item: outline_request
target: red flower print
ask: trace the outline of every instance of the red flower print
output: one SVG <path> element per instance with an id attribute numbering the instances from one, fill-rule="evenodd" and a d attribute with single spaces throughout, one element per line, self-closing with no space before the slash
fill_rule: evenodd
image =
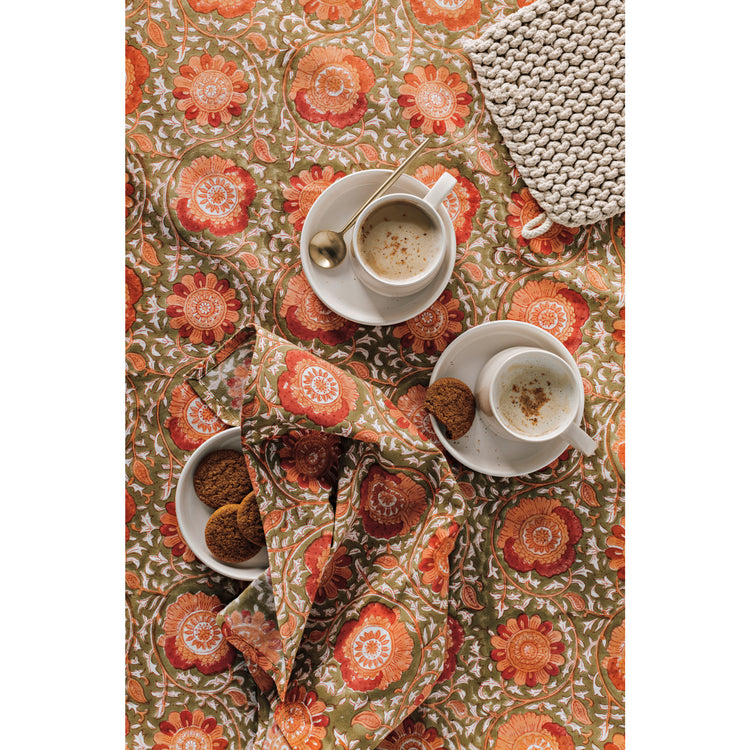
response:
<path id="1" fill-rule="evenodd" d="M 383 690 L 402 677 L 403 673 L 411 666 L 414 644 L 404 624 L 400 621 L 397 611 L 376 601 L 365 606 L 357 619 L 345 623 L 339 632 L 334 650 L 334 657 L 339 662 L 344 682 L 351 688 L 358 691 Z"/>
<path id="2" fill-rule="evenodd" d="M 136 504 L 133 498 L 126 490 L 125 511 L 125 520 L 126 528 L 125 532 L 126 536 L 126 541 L 128 541 L 130 537 L 130 530 L 128 525 L 135 515 L 137 509 Z"/>
<path id="3" fill-rule="evenodd" d="M 446 651 L 443 671 L 438 678 L 437 682 L 441 682 L 450 679 L 456 670 L 456 656 L 464 642 L 465 638 L 465 634 L 463 629 L 459 622 L 449 614 L 447 617 L 446 638 Z"/>
<path id="4" fill-rule="evenodd" d="M 126 219 L 129 215 L 131 210 L 135 204 L 135 202 L 132 196 L 133 196 L 135 192 L 135 188 L 133 184 L 130 179 L 130 176 L 126 171 L 125 176 L 125 189 L 126 199 L 125 197 L 126 215 L 125 213 Z"/>
<path id="5" fill-rule="evenodd" d="M 207 13 L 217 11 L 223 18 L 234 18 L 252 11 L 257 1 L 258 0 L 188 0 L 190 6 L 196 11 L 202 13 Z"/>
<path id="6" fill-rule="evenodd" d="M 607 742 L 604 747 L 604 750 L 625 750 L 625 735 L 618 733 L 612 736 L 612 742 Z"/>
<path id="7" fill-rule="evenodd" d="M 361 120 L 368 106 L 366 94 L 375 83 L 375 76 L 367 62 L 349 50 L 331 46 L 314 48 L 300 60 L 290 91 L 291 96 L 300 115 L 312 124 L 327 121 L 334 127 L 344 128 Z"/>
<path id="8" fill-rule="evenodd" d="M 126 44 L 125 51 L 126 92 L 125 111 L 127 115 L 136 110 L 142 101 L 142 91 L 141 86 L 146 80 L 150 73 L 150 67 L 145 57 L 141 51 L 134 46 Z"/>
<path id="9" fill-rule="evenodd" d="M 374 537 L 385 539 L 406 535 L 418 522 L 427 506 L 426 490 L 402 472 L 388 473 L 376 465 L 372 465 L 361 485 L 360 512 L 366 532 Z"/>
<path id="10" fill-rule="evenodd" d="M 566 661 L 562 655 L 564 648 L 561 633 L 553 629 L 552 624 L 535 615 L 530 618 L 524 613 L 497 626 L 497 636 L 491 636 L 492 649 L 490 656 L 497 664 L 498 669 L 505 680 L 512 680 L 517 685 L 533 687 L 539 684 L 546 685 L 550 677 L 559 674 L 561 665 Z"/>
<path id="11" fill-rule="evenodd" d="M 615 352 L 623 356 L 625 355 L 625 307 L 622 307 L 619 312 L 619 319 L 613 323 L 613 333 L 612 337 L 615 342 Z"/>
<path id="12" fill-rule="evenodd" d="M 216 236 L 227 236 L 245 229 L 249 222 L 248 208 L 256 196 L 256 185 L 249 173 L 236 165 L 233 161 L 216 156 L 200 156 L 182 170 L 177 188 L 176 214 L 186 229 L 192 232 L 207 230 Z"/>
<path id="13" fill-rule="evenodd" d="M 338 424 L 346 418 L 354 407 L 358 399 L 358 392 L 356 384 L 353 379 L 338 368 L 310 354 L 297 350 L 290 350 L 286 355 L 285 362 L 288 369 L 278 378 L 278 389 L 281 405 L 293 414 L 304 415 L 317 424 L 328 427 Z"/>
<path id="14" fill-rule="evenodd" d="M 195 667 L 204 674 L 211 674 L 225 670 L 232 664 L 236 651 L 223 636 L 216 621 L 216 614 L 224 607 L 216 595 L 183 593 L 167 609 L 163 624 L 164 634 L 160 641 L 171 664 L 178 669 L 186 669 Z"/>
<path id="15" fill-rule="evenodd" d="M 440 528 L 431 537 L 423 553 L 418 569 L 424 573 L 422 579 L 425 584 L 431 587 L 433 591 L 443 597 L 447 595 L 450 575 L 449 556 L 454 548 L 459 528 L 458 524 L 452 523 L 448 529 Z"/>
<path id="16" fill-rule="evenodd" d="M 234 611 L 228 613 L 222 626 L 222 632 L 230 643 L 241 652 L 248 662 L 256 665 L 266 671 L 274 671 L 281 656 L 282 643 L 280 635 L 273 622 L 265 619 L 262 612 L 251 613 L 247 610 Z"/>
<path id="17" fill-rule="evenodd" d="M 443 204 L 447 209 L 454 227 L 457 244 L 464 242 L 470 237 L 472 229 L 472 220 L 478 209 L 481 200 L 480 193 L 470 180 L 462 176 L 456 168 L 447 169 L 442 165 L 422 165 L 415 171 L 414 176 L 426 185 L 431 188 L 446 171 L 450 173 L 458 180 L 450 194 L 444 199 Z"/>
<path id="18" fill-rule="evenodd" d="M 166 720 L 160 723 L 159 730 L 154 737 L 155 744 L 151 750 L 186 750 L 191 747 L 201 748 L 201 750 L 225 750 L 229 743 L 223 736 L 223 729 L 214 718 L 206 717 L 202 711 L 198 709 L 192 712 L 186 709 L 180 712 L 171 712 Z"/>
<path id="19" fill-rule="evenodd" d="M 625 691 L 625 627 L 624 623 L 615 627 L 612 631 L 609 642 L 607 646 L 607 656 L 603 659 L 602 664 L 606 670 L 609 677 L 616 689 L 621 691 Z"/>
<path id="20" fill-rule="evenodd" d="M 527 497 L 520 500 L 518 504 L 508 510 L 498 537 L 498 545 L 503 551 L 506 562 L 513 569 L 522 572 L 535 571 L 542 576 L 551 577 L 569 569 L 575 558 L 575 545 L 582 537 L 582 526 L 574 512 L 562 506 L 557 499 L 546 497 Z"/>
<path id="21" fill-rule="evenodd" d="M 612 533 L 607 539 L 607 548 L 605 553 L 609 561 L 609 567 L 617 573 L 617 578 L 621 580 L 625 580 L 625 521 L 623 517 L 621 524 L 612 526 Z"/>
<path id="22" fill-rule="evenodd" d="M 444 739 L 439 736 L 434 728 L 427 729 L 421 721 L 415 721 L 407 717 L 400 726 L 393 730 L 380 744 L 377 750 L 444 750 Z"/>
<path id="23" fill-rule="evenodd" d="M 528 712 L 527 713 L 511 715 L 507 721 L 500 726 L 494 750 L 537 750 L 542 747 L 546 750 L 576 750 L 572 739 L 563 727 L 552 721 L 545 715 Z"/>
<path id="24" fill-rule="evenodd" d="M 131 327 L 135 320 L 136 315 L 135 308 L 135 304 L 141 297 L 143 293 L 143 286 L 141 281 L 135 272 L 130 267 L 126 266 L 125 271 L 126 288 L 125 292 L 126 304 L 125 319 L 126 327 L 126 331 Z"/>
<path id="25" fill-rule="evenodd" d="M 166 420 L 165 425 L 175 443 L 181 450 L 193 451 L 210 437 L 222 431 L 227 427 L 205 403 L 199 398 L 188 384 L 183 382 L 178 385 L 172 393 L 171 400 L 168 407 L 170 416 Z"/>
<path id="26" fill-rule="evenodd" d="M 339 179 L 345 176 L 344 172 L 335 170 L 330 164 L 323 167 L 315 164 L 308 170 L 303 170 L 297 175 L 292 175 L 290 179 L 290 186 L 284 189 L 283 196 L 286 200 L 283 205 L 283 210 L 289 214 L 289 221 L 292 222 L 296 231 L 301 231 L 306 217 L 317 198 L 332 184 Z"/>
<path id="27" fill-rule="evenodd" d="M 165 511 L 160 518 L 160 532 L 163 537 L 163 541 L 166 547 L 170 548 L 174 557 L 181 557 L 187 562 L 193 562 L 196 558 L 192 551 L 185 542 L 179 529 L 174 501 L 168 501 L 165 507 Z"/>
<path id="28" fill-rule="evenodd" d="M 214 127 L 228 123 L 233 116 L 239 116 L 242 111 L 241 105 L 247 101 L 248 84 L 244 79 L 244 74 L 233 61 L 226 61 L 222 55 L 212 56 L 206 53 L 199 57 L 195 56 L 190 57 L 187 64 L 180 67 L 180 74 L 175 77 L 173 94 L 177 101 L 177 109 L 184 112 L 187 120 L 195 120 L 200 125 L 208 124 Z"/>
<path id="29" fill-rule="evenodd" d="M 320 339 L 323 343 L 334 346 L 352 338 L 358 327 L 356 323 L 347 320 L 328 309 L 319 299 L 313 291 L 303 273 L 290 279 L 281 307 L 281 314 L 285 319 L 291 333 L 300 339 L 307 340 Z"/>
<path id="30" fill-rule="evenodd" d="M 396 406 L 386 399 L 386 403 L 392 416 L 396 419 L 398 426 L 409 431 L 417 436 L 435 443 L 439 442 L 437 436 L 434 431 L 427 411 L 424 406 L 425 397 L 427 388 L 419 384 L 409 388 L 405 394 L 399 397 Z"/>
<path id="31" fill-rule="evenodd" d="M 462 30 L 477 23 L 481 14 L 481 0 L 453 0 L 449 2 L 442 0 L 409 0 L 415 16 L 420 23 L 431 26 L 441 22 L 449 31 Z"/>
<path id="32" fill-rule="evenodd" d="M 326 533 L 317 539 L 305 550 L 304 557 L 305 566 L 311 574 L 306 583 L 306 590 L 309 597 L 320 603 L 335 597 L 339 591 L 345 588 L 352 575 L 350 567 L 352 559 L 346 552 L 344 547 L 338 547 L 331 557 L 330 553 L 332 534 Z"/>
<path id="33" fill-rule="evenodd" d="M 619 418 L 615 432 L 615 439 L 612 445 L 612 450 L 614 451 L 621 466 L 625 469 L 625 456 L 626 450 L 625 435 L 626 431 L 625 424 L 625 411 L 622 411 Z"/>
<path id="34" fill-rule="evenodd" d="M 589 317 L 590 313 L 587 303 L 580 294 L 568 288 L 564 284 L 545 279 L 528 281 L 525 286 L 514 293 L 507 316 L 508 320 L 519 320 L 538 326 L 555 336 L 573 355 L 582 341 L 581 327 Z"/>
<path id="35" fill-rule="evenodd" d="M 530 246 L 532 252 L 548 255 L 552 253 L 561 254 L 564 250 L 575 238 L 578 230 L 568 228 L 558 224 L 554 224 L 544 234 L 530 240 L 525 239 L 522 235 L 522 228 L 531 220 L 543 212 L 527 188 L 523 188 L 520 193 L 512 193 L 508 206 L 509 214 L 506 222 L 511 227 L 513 236 L 521 247 Z"/>
<path id="36" fill-rule="evenodd" d="M 454 299 L 450 290 L 445 289 L 437 300 L 428 308 L 416 316 L 394 327 L 393 334 L 400 339 L 403 346 L 411 347 L 413 351 L 419 354 L 433 354 L 443 351 L 451 341 L 462 329 L 461 322 L 464 318 L 464 313 L 459 308 L 459 299 Z"/>
<path id="37" fill-rule="evenodd" d="M 429 64 L 425 67 L 417 65 L 413 71 L 405 75 L 403 84 L 399 87 L 398 103 L 403 109 L 402 116 L 410 121 L 410 127 L 420 128 L 424 134 L 438 134 L 453 133 L 456 129 L 465 125 L 465 117 L 469 114 L 472 97 L 468 90 L 468 85 L 461 80 L 458 73 L 451 73 L 447 66 L 436 69 L 434 65 Z"/>
<path id="38" fill-rule="evenodd" d="M 303 4 L 305 13 L 312 15 L 315 14 L 320 21 L 333 21 L 350 18 L 354 9 L 358 9 L 362 7 L 362 0 L 297 0 Z"/>
<path id="39" fill-rule="evenodd" d="M 167 297 L 167 315 L 171 318 L 170 323 L 171 328 L 178 330 L 181 337 L 187 338 L 193 343 L 214 344 L 235 331 L 235 324 L 239 319 L 239 315 L 236 311 L 242 306 L 226 279 L 219 280 L 214 273 L 203 274 L 199 271 L 192 275 L 186 274 L 172 286 L 172 294 Z"/>
<path id="40" fill-rule="evenodd" d="M 301 488 L 317 493 L 322 489 L 330 490 L 336 475 L 335 471 L 340 451 L 340 441 L 338 437 L 324 432 L 308 430 L 293 430 L 281 437 L 281 447 L 279 451 L 280 464 L 286 475 L 286 480 L 296 484 Z"/>
<path id="41" fill-rule="evenodd" d="M 286 739 L 290 744 L 293 750 L 321 750 L 322 742 L 326 734 L 326 728 L 329 724 L 329 719 L 325 714 L 326 706 L 317 696 L 313 690 L 307 691 L 301 686 L 295 686 L 288 690 L 284 700 L 279 703 L 274 712 L 274 719 Z"/>

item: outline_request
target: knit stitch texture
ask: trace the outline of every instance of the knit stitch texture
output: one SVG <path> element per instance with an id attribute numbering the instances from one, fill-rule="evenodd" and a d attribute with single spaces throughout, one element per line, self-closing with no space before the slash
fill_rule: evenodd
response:
<path id="1" fill-rule="evenodd" d="M 565 226 L 576 227 L 608 218 L 625 210 L 625 14 L 622 0 L 539 0 L 487 28 L 478 39 L 465 41 L 463 46 L 472 61 L 487 107 L 527 187 L 549 219 Z"/>

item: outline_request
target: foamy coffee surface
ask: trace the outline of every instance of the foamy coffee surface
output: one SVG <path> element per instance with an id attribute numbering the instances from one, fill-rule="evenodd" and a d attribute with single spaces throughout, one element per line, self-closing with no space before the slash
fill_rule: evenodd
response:
<path id="1" fill-rule="evenodd" d="M 403 281 L 420 275 L 429 267 L 433 258 L 439 252 L 440 231 L 429 216 L 414 205 L 404 202 L 396 202 L 379 207 L 367 217 L 361 226 L 360 245 L 360 253 L 362 261 L 372 273 L 384 279 L 395 281 Z"/>
<path id="2" fill-rule="evenodd" d="M 510 427 L 521 433 L 531 436 L 538 437 L 555 430 L 568 420 L 576 405 L 576 391 L 573 379 L 566 371 L 558 371 L 544 363 L 525 362 L 511 363 L 498 381 L 497 406 L 499 413 Z"/>

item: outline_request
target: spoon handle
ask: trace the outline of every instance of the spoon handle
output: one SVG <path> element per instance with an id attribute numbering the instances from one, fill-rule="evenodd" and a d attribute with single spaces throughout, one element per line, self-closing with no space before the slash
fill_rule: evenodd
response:
<path id="1" fill-rule="evenodd" d="M 392 186 L 395 182 L 418 155 L 425 149 L 428 144 L 426 139 L 414 150 L 410 156 L 395 169 L 384 183 L 371 195 L 351 218 L 344 228 L 339 233 L 343 235 L 348 229 L 352 227 L 360 215 L 370 204 L 373 201 L 382 195 L 388 188 Z"/>

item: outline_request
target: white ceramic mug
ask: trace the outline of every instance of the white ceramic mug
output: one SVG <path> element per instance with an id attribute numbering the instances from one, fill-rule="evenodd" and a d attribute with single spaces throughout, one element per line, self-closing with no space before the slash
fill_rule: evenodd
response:
<path id="1" fill-rule="evenodd" d="M 585 455 L 593 455 L 597 443 L 576 424 L 576 417 L 583 405 L 584 395 L 581 377 L 565 360 L 553 353 L 536 347 L 519 346 L 505 349 L 489 359 L 480 372 L 477 383 L 476 392 L 480 416 L 488 427 L 497 434 L 507 439 L 538 444 L 561 436 Z"/>
<path id="2" fill-rule="evenodd" d="M 364 211 L 355 224 L 351 242 L 351 261 L 354 272 L 361 283 L 373 291 L 386 296 L 401 297 L 413 294 L 423 289 L 434 279 L 440 268 L 449 245 L 446 228 L 438 212 L 439 206 L 456 184 L 456 178 L 446 171 L 424 197 L 406 193 L 388 194 L 376 200 Z M 408 273 L 402 278 L 391 278 L 378 273 L 363 260 L 363 229 L 370 218 L 386 207 L 398 208 L 405 206 L 416 208 L 417 213 L 429 221 L 429 225 L 434 231 L 434 237 L 431 244 L 435 248 L 430 253 L 425 266 L 415 273 Z"/>

